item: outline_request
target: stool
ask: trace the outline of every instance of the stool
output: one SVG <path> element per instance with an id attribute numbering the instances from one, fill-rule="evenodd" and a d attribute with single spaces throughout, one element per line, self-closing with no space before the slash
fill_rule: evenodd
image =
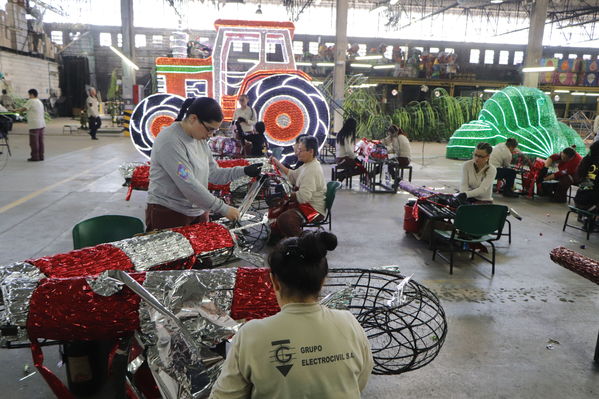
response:
<path id="1" fill-rule="evenodd" d="M 590 235 L 593 230 L 597 220 L 597 217 L 599 217 L 599 214 L 589 211 L 577 208 L 575 206 L 569 205 L 569 211 L 567 212 L 564 224 L 562 231 L 565 231 L 566 226 L 585 232 L 587 235 L 586 239 L 589 240 Z M 580 227 L 575 225 L 568 224 L 568 220 L 570 213 L 574 213 L 578 215 L 586 216 L 587 220 L 584 226 Z"/>
<path id="2" fill-rule="evenodd" d="M 410 164 L 409 166 L 399 167 L 397 167 L 399 174 L 399 178 L 400 176 L 401 180 L 404 180 L 404 171 L 405 169 L 409 170 L 408 179 L 409 182 L 411 182 L 412 178 L 412 167 Z"/>
<path id="3" fill-rule="evenodd" d="M 343 179 L 342 182 L 344 182 L 346 188 L 352 188 L 352 180 L 353 176 L 350 176 Z M 337 166 L 335 166 L 331 168 L 331 181 L 337 181 Z"/>
<path id="4" fill-rule="evenodd" d="M 63 128 L 62 132 L 64 135 L 67 130 L 69 135 L 73 134 L 73 131 L 77 132 L 79 125 L 72 125 L 66 124 L 68 125 L 64 125 Z"/>

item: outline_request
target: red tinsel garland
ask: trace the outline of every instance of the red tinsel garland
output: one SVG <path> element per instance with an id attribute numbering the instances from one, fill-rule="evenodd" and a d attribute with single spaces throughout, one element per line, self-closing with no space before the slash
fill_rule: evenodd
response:
<path id="1" fill-rule="evenodd" d="M 239 268 L 237 272 L 233 296 L 231 311 L 231 317 L 236 320 L 243 320 L 258 319 L 274 315 L 280 311 L 272 285 L 269 274 L 269 268 Z"/>
<path id="2" fill-rule="evenodd" d="M 132 174 L 130 185 L 137 190 L 148 190 L 149 185 L 149 181 L 150 165 L 143 165 L 135 168 Z"/>
<path id="3" fill-rule="evenodd" d="M 241 158 L 242 159 L 220 160 L 216 161 L 220 168 L 229 168 L 239 166 L 248 166 L 249 162 L 245 159 Z M 223 193 L 230 193 L 230 183 L 220 185 L 208 183 L 208 190 L 213 191 L 220 191 Z"/>
<path id="4" fill-rule="evenodd" d="M 107 270 L 117 270 L 134 271 L 134 265 L 126 254 L 120 249 L 108 244 L 101 244 L 94 247 L 85 248 L 51 256 L 25 261 L 38 267 L 45 276 L 53 278 L 63 278 L 85 276 L 95 276 Z"/>
<path id="5" fill-rule="evenodd" d="M 194 225 L 180 227 L 171 229 L 172 231 L 180 233 L 187 238 L 196 254 L 200 254 L 223 248 L 230 248 L 234 246 L 234 243 L 231 235 L 225 227 L 216 223 L 203 223 Z"/>

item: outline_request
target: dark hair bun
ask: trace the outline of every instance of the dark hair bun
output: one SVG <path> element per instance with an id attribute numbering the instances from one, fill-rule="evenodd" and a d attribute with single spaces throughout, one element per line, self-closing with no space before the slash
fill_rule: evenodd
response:
<path id="1" fill-rule="evenodd" d="M 336 235 L 333 234 L 325 231 L 319 231 L 321 232 L 317 232 L 317 235 L 318 239 L 323 246 L 327 251 L 331 251 L 335 249 L 336 248 L 338 243 Z"/>

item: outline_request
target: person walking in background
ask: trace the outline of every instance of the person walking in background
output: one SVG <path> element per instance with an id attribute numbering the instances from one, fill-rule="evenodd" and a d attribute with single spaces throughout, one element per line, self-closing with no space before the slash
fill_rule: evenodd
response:
<path id="1" fill-rule="evenodd" d="M 38 97 L 38 92 L 35 88 L 28 91 L 29 99 L 22 108 L 18 109 L 17 112 L 27 112 L 27 123 L 29 131 L 29 137 L 31 152 L 31 156 L 28 161 L 44 161 L 44 139 L 45 117 L 45 113 L 43 104 Z"/>
<path id="2" fill-rule="evenodd" d="M 96 133 L 97 135 L 97 131 L 101 126 L 101 120 L 99 112 L 99 102 L 97 98 L 96 90 L 92 87 L 89 91 L 89 94 L 86 100 L 87 112 L 89 128 L 89 133 L 92 140 L 97 140 Z"/>

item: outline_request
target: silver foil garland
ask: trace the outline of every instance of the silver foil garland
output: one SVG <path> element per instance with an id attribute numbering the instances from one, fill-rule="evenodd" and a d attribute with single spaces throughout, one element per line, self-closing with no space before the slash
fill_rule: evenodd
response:
<path id="1" fill-rule="evenodd" d="M 124 163 L 119 166 L 119 171 L 125 180 L 130 179 L 132 178 L 133 172 L 136 168 L 140 166 L 147 165 L 147 163 L 143 162 L 126 162 L 128 163 Z"/>

